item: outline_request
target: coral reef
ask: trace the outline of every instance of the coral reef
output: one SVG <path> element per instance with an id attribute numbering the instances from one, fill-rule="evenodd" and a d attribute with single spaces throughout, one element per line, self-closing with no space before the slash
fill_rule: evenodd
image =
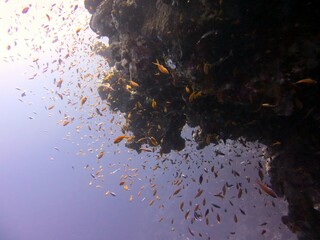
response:
<path id="1" fill-rule="evenodd" d="M 319 205 L 320 201 L 319 175 L 320 165 L 319 119 L 320 115 L 319 73 L 320 33 L 318 25 L 320 19 L 318 1 L 291 1 L 285 0 L 257 1 L 247 0 L 243 1 L 175 0 L 107 0 L 101 1 L 85 0 L 85 6 L 92 15 L 89 27 L 99 35 L 108 37 L 110 45 L 103 49 L 103 55 L 107 57 L 112 68 L 112 72 L 104 78 L 98 89 L 101 98 L 108 101 L 112 110 L 118 110 L 125 113 L 126 123 L 122 128 L 124 133 L 130 132 L 136 137 L 131 141 L 127 142 L 126 146 L 140 152 L 143 144 L 160 147 L 162 153 L 167 153 L 173 150 L 182 150 L 185 146 L 184 139 L 180 136 L 182 127 L 186 124 L 192 127 L 199 126 L 199 130 L 193 135 L 200 148 L 227 138 L 236 139 L 243 136 L 248 140 L 258 140 L 270 146 L 270 151 L 277 155 L 271 163 L 271 182 L 277 194 L 288 199 L 290 214 L 282 219 L 302 239 L 320 239 L 319 225 L 320 221 Z"/>

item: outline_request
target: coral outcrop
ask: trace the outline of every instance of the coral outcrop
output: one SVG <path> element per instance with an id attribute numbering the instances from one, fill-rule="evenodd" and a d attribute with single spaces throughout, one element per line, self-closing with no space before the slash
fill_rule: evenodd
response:
<path id="1" fill-rule="evenodd" d="M 298 233 L 300 239 L 320 239 L 319 225 L 320 221 L 319 205 L 320 201 L 319 175 L 320 165 L 320 130 L 319 57 L 320 53 L 319 8 L 319 1 L 291 1 L 285 0 L 257 1 L 247 0 L 243 1 L 175 0 L 108 0 L 100 1 L 86 0 L 85 5 L 92 15 L 89 27 L 99 35 L 108 37 L 110 45 L 103 51 L 113 69 L 98 88 L 101 98 L 109 102 L 112 110 L 118 110 L 125 113 L 126 123 L 123 127 L 124 132 L 130 132 L 136 137 L 126 145 L 140 153 L 142 144 L 159 145 L 162 153 L 167 153 L 173 150 L 182 150 L 185 146 L 184 140 L 180 135 L 182 127 L 186 124 L 192 127 L 199 126 L 199 131 L 193 134 L 199 148 L 228 138 L 235 139 L 243 136 L 248 140 L 258 140 L 270 146 L 271 151 L 278 155 L 273 160 L 271 174 L 273 187 L 279 196 L 285 196 L 289 203 L 289 213 L 283 220 L 291 230 Z"/>

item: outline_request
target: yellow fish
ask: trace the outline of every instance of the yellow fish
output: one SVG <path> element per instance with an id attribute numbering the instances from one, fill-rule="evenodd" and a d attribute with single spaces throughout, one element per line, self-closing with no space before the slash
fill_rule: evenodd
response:
<path id="1" fill-rule="evenodd" d="M 158 68 L 158 69 L 161 73 L 168 74 L 169 74 L 169 72 L 164 66 L 159 63 L 158 59 L 156 59 L 156 63 L 152 63 L 155 64 Z"/>

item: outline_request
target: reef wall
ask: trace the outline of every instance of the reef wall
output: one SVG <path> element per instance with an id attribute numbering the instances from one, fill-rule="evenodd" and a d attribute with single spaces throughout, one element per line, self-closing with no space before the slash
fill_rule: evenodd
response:
<path id="1" fill-rule="evenodd" d="M 199 126 L 199 130 L 193 134 L 199 148 L 222 140 L 243 137 L 247 140 L 258 140 L 270 146 L 270 151 L 276 155 L 271 164 L 271 183 L 278 196 L 285 196 L 289 204 L 289 214 L 283 218 L 283 222 L 302 239 L 320 239 L 320 190 L 319 185 L 320 155 L 319 128 L 320 110 L 319 73 L 320 33 L 318 25 L 320 18 L 318 1 L 279 0 L 259 1 L 247 0 L 243 1 L 203 0 L 106 0 L 102 1 L 86 0 L 84 5 L 92 15 L 90 28 L 99 35 L 109 37 L 109 46 L 101 49 L 98 53 L 107 58 L 112 69 L 98 88 L 101 98 L 109 102 L 111 110 L 118 110 L 125 114 L 126 124 L 122 127 L 123 133 L 130 132 L 136 137 L 131 141 L 127 142 L 126 146 L 140 152 L 142 144 L 153 146 L 160 146 L 161 153 L 167 153 L 173 150 L 182 150 L 185 146 L 185 141 L 181 136 L 181 129 L 186 124 L 192 127 Z"/>

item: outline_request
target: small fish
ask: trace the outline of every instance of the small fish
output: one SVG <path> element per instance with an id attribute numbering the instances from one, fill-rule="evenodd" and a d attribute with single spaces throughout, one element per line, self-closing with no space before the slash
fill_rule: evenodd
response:
<path id="1" fill-rule="evenodd" d="M 268 108 L 272 108 L 276 107 L 276 105 L 268 103 L 263 103 L 262 102 L 261 107 Z"/>
<path id="2" fill-rule="evenodd" d="M 194 236 L 194 234 L 190 228 L 189 226 L 188 229 L 188 230 L 191 235 Z"/>
<path id="3" fill-rule="evenodd" d="M 204 198 L 202 203 L 204 207 L 206 204 L 206 198 Z"/>
<path id="4" fill-rule="evenodd" d="M 261 181 L 263 181 L 264 177 L 264 175 L 261 169 L 259 169 L 258 174 L 260 178 Z"/>
<path id="5" fill-rule="evenodd" d="M 205 216 L 206 218 L 209 213 L 210 211 L 208 208 L 205 213 Z"/>
<path id="6" fill-rule="evenodd" d="M 131 86 L 133 87 L 137 87 L 141 86 L 137 83 L 131 80 L 130 83 Z"/>
<path id="7" fill-rule="evenodd" d="M 198 98 L 202 95 L 202 91 L 193 91 L 195 92 L 191 93 L 188 99 L 190 103 L 194 101 L 194 100 Z"/>
<path id="8" fill-rule="evenodd" d="M 156 199 L 152 199 L 149 203 L 149 206 L 152 206 L 155 200 Z"/>
<path id="9" fill-rule="evenodd" d="M 61 88 L 63 81 L 63 79 L 59 79 L 59 81 L 57 83 L 57 88 Z"/>
<path id="10" fill-rule="evenodd" d="M 80 105 L 83 106 L 87 100 L 87 97 L 83 97 L 81 100 Z"/>
<path id="11" fill-rule="evenodd" d="M 191 211 L 187 211 L 184 217 L 185 219 L 186 221 L 188 217 L 188 216 L 190 212 Z"/>
<path id="12" fill-rule="evenodd" d="M 70 122 L 69 120 L 64 120 L 62 124 L 64 126 L 68 125 Z"/>
<path id="13" fill-rule="evenodd" d="M 270 188 L 258 180 L 256 180 L 256 182 L 263 191 L 274 198 L 277 198 L 277 196 L 275 192 Z"/>
<path id="14" fill-rule="evenodd" d="M 203 180 L 203 175 L 201 174 L 199 178 L 199 183 L 202 184 Z"/>
<path id="15" fill-rule="evenodd" d="M 96 171 L 95 175 L 98 176 L 103 170 L 103 168 L 99 169 L 98 171 Z"/>
<path id="16" fill-rule="evenodd" d="M 133 200 L 133 195 L 130 195 L 129 201 L 132 202 Z"/>
<path id="17" fill-rule="evenodd" d="M 215 151 L 216 156 L 221 155 L 221 156 L 225 156 L 225 154 L 219 150 L 215 150 L 214 153 Z"/>
<path id="18" fill-rule="evenodd" d="M 110 191 L 110 194 L 115 197 L 117 195 L 115 193 Z"/>
<path id="19" fill-rule="evenodd" d="M 196 45 L 200 44 L 201 40 L 202 40 L 207 37 L 211 35 L 215 34 L 215 30 L 210 30 L 212 31 L 209 31 L 202 35 L 201 37 L 196 44 L 198 44 Z"/>
<path id="20" fill-rule="evenodd" d="M 201 189 L 199 189 L 198 192 L 195 197 L 196 198 L 200 197 L 203 192 L 203 190 Z"/>
<path id="21" fill-rule="evenodd" d="M 234 219 L 233 217 L 235 223 L 239 222 L 238 221 L 237 217 L 238 216 L 234 215 Z"/>
<path id="22" fill-rule="evenodd" d="M 156 109 L 157 104 L 155 100 L 153 98 L 152 101 L 151 105 L 153 109 Z"/>
<path id="23" fill-rule="evenodd" d="M 220 206 L 212 203 L 210 204 L 216 208 L 222 208 Z"/>
<path id="24" fill-rule="evenodd" d="M 184 202 L 181 202 L 180 205 L 180 209 L 183 213 Z"/>
<path id="25" fill-rule="evenodd" d="M 194 212 L 198 211 L 200 209 L 200 205 L 198 204 L 197 203 L 194 209 Z"/>
<path id="26" fill-rule="evenodd" d="M 244 215 L 246 215 L 245 211 L 240 208 L 239 207 L 240 212 Z"/>
<path id="27" fill-rule="evenodd" d="M 218 197 L 222 199 L 225 197 L 220 193 L 216 194 L 213 195 L 216 197 Z"/>
<path id="28" fill-rule="evenodd" d="M 128 191 L 129 189 L 128 185 L 124 185 L 123 187 L 125 191 Z"/>
<path id="29" fill-rule="evenodd" d="M 159 145 L 157 141 L 154 137 L 151 137 L 149 138 L 151 143 L 152 143 L 153 146 L 155 146 Z"/>
<path id="30" fill-rule="evenodd" d="M 159 71 L 162 73 L 167 74 L 169 74 L 169 72 L 164 66 L 159 63 L 158 59 L 156 59 L 156 63 L 152 63 L 157 66 Z"/>
<path id="31" fill-rule="evenodd" d="M 124 135 L 120 135 L 122 136 L 118 136 L 118 137 L 114 139 L 114 144 L 120 143 L 123 139 L 128 138 L 128 136 Z"/>
<path id="32" fill-rule="evenodd" d="M 97 158 L 100 159 L 103 157 L 104 153 L 104 151 L 102 151 L 98 154 L 100 155 L 97 155 Z"/>
<path id="33" fill-rule="evenodd" d="M 173 195 L 177 195 L 181 190 L 181 188 L 177 189 L 173 194 Z"/>
<path id="34" fill-rule="evenodd" d="M 152 152 L 152 150 L 148 148 L 139 148 L 139 150 L 146 152 Z"/>
<path id="35" fill-rule="evenodd" d="M 98 115 L 103 116 L 99 109 L 100 108 L 96 108 L 96 111 Z"/>
<path id="36" fill-rule="evenodd" d="M 196 212 L 194 212 L 194 216 L 197 221 L 201 221 L 202 219 L 202 215 Z"/>
<path id="37" fill-rule="evenodd" d="M 81 28 L 78 28 L 76 31 L 77 36 L 79 32 L 80 32 Z"/>
<path id="38" fill-rule="evenodd" d="M 117 169 L 112 172 L 110 172 L 110 174 L 114 174 L 118 172 L 119 170 L 120 172 L 120 168 Z"/>
<path id="39" fill-rule="evenodd" d="M 25 7 L 24 9 L 23 7 L 22 14 L 26 14 L 28 12 L 29 8 L 30 7 Z"/>
<path id="40" fill-rule="evenodd" d="M 219 225 L 221 223 L 221 219 L 219 214 L 217 214 L 217 221 Z"/>
<path id="41" fill-rule="evenodd" d="M 279 141 L 276 141 L 269 146 L 273 146 L 271 147 L 276 146 L 283 144 Z"/>
<path id="42" fill-rule="evenodd" d="M 240 188 L 238 192 L 238 198 L 240 199 L 242 195 L 242 188 Z"/>
<path id="43" fill-rule="evenodd" d="M 303 79 L 296 82 L 293 84 L 301 84 L 312 85 L 317 84 L 317 81 L 310 78 L 305 78 L 307 79 Z"/>

